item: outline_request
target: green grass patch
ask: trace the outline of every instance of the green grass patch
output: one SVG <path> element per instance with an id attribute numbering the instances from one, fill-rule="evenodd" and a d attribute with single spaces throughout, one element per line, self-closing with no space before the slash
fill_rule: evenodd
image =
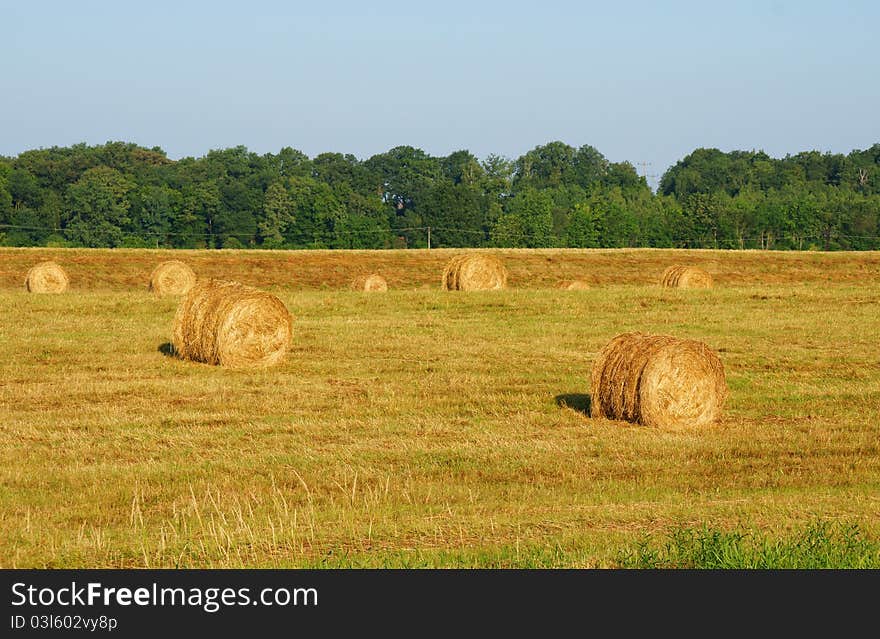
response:
<path id="1" fill-rule="evenodd" d="M 832 524 L 825 522 L 815 522 L 785 537 L 773 537 L 753 531 L 721 531 L 706 527 L 677 529 L 663 539 L 647 537 L 633 548 L 622 551 L 619 557 L 619 566 L 623 568 L 652 569 L 880 569 L 880 541 L 866 537 L 857 525 Z"/>

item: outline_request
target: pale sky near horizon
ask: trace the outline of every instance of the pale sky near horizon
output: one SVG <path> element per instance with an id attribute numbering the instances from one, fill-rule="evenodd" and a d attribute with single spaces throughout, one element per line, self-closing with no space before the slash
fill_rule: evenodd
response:
<path id="1" fill-rule="evenodd" d="M 100 0 L 0 2 L 4 30 L 0 42 L 0 155 L 13 156 L 28 149 L 120 140 L 163 149 L 174 159 L 241 144 L 260 154 L 291 146 L 312 157 L 324 151 L 351 153 L 362 160 L 398 145 L 411 145 L 435 156 L 466 148 L 482 159 L 493 152 L 513 159 L 537 145 L 559 139 L 575 147 L 590 143 L 612 161 L 631 161 L 640 172 L 658 175 L 698 146 L 763 151 L 777 157 L 812 149 L 844 153 L 880 142 L 880 58 L 876 43 L 880 1 L 852 0 L 835 3 L 785 0 L 712 3 L 695 1 L 610 3 L 555 1 L 532 3 L 451 0 L 424 6 L 414 2 L 330 0 L 320 3 L 255 0 L 250 2 L 156 1 L 147 4 Z"/>

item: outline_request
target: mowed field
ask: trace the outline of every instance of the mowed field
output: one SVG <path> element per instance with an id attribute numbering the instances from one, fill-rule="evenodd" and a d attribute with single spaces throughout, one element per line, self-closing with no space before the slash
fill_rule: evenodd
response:
<path id="1" fill-rule="evenodd" d="M 832 546 L 859 540 L 862 564 L 880 564 L 880 253 L 822 253 L 644 250 L 498 250 L 510 273 L 508 291 L 447 293 L 438 288 L 444 264 L 459 251 L 204 251 L 0 249 L 0 567 L 479 567 L 616 567 L 684 535 L 730 535 L 788 547 L 826 530 Z M 701 430 L 665 431 L 589 417 L 589 375 L 596 353 L 613 336 L 632 329 L 703 340 L 719 353 L 731 391 L 721 423 Z M 146 290 L 151 270 L 164 259 L 183 259 L 201 276 L 234 279 L 278 294 L 295 318 L 293 346 L 281 366 L 262 370 L 231 370 L 183 361 L 168 354 L 176 298 L 156 298 Z M 68 270 L 72 288 L 60 295 L 29 295 L 22 285 L 29 266 L 50 258 Z M 710 290 L 663 290 L 657 284 L 664 268 L 676 262 L 709 269 L 717 286 Z M 375 271 L 387 278 L 390 292 L 369 294 L 346 290 L 354 276 Z M 555 282 L 578 277 L 592 282 L 590 290 L 558 291 Z"/>

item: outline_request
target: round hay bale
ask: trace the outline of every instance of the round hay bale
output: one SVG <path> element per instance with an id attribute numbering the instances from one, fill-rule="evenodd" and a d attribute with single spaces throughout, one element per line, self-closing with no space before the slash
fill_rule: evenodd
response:
<path id="1" fill-rule="evenodd" d="M 590 284 L 587 281 L 580 279 L 576 280 L 564 280 L 559 282 L 556 286 L 558 289 L 565 290 L 587 290 L 591 288 Z"/>
<path id="2" fill-rule="evenodd" d="M 728 393 L 723 365 L 717 355 L 703 342 L 669 336 L 632 332 L 615 336 L 599 353 L 591 372 L 591 417 L 628 421 L 647 426 L 672 429 L 702 427 L 712 423 L 719 418 Z"/>
<path id="3" fill-rule="evenodd" d="M 27 291 L 34 293 L 60 293 L 66 290 L 69 284 L 69 277 L 62 267 L 53 261 L 44 261 L 33 266 L 29 270 L 26 276 L 25 285 Z"/>
<path id="4" fill-rule="evenodd" d="M 229 367 L 264 367 L 278 364 L 284 357 L 292 339 L 293 321 L 291 315 L 280 299 L 269 293 L 231 281 L 208 279 L 198 281 L 180 302 L 174 320 L 172 336 L 172 344 L 177 355 L 183 359 Z"/>
<path id="5" fill-rule="evenodd" d="M 665 288 L 711 288 L 713 285 L 713 278 L 708 272 L 700 268 L 696 267 L 681 265 L 674 265 L 667 268 L 663 273 L 661 277 L 661 285 Z"/>
<path id="6" fill-rule="evenodd" d="M 197 279 L 193 270 L 184 262 L 177 260 L 170 260 L 161 263 L 154 269 L 150 277 L 149 290 L 158 295 L 185 295 L 195 284 Z"/>
<path id="7" fill-rule="evenodd" d="M 384 292 L 388 290 L 387 282 L 384 277 L 376 273 L 368 275 L 363 275 L 356 278 L 351 285 L 352 290 L 368 292 Z"/>
<path id="8" fill-rule="evenodd" d="M 460 290 L 464 291 L 483 290 L 496 290 L 506 288 L 508 272 L 501 260 L 495 256 L 476 253 L 455 256 L 446 266 L 443 273 L 441 287 L 445 290 Z"/>

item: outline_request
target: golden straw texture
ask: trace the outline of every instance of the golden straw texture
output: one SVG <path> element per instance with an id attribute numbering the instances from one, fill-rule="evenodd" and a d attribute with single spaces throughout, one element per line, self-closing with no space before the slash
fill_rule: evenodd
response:
<path id="1" fill-rule="evenodd" d="M 25 285 L 27 291 L 35 293 L 60 293 L 66 290 L 69 284 L 69 277 L 61 266 L 54 262 L 50 261 L 45 261 L 37 264 L 30 268 L 26 276 Z"/>
<path id="2" fill-rule="evenodd" d="M 670 336 L 632 332 L 615 336 L 598 354 L 591 373 L 591 417 L 628 421 L 648 426 L 673 429 L 699 427 L 711 424 L 719 418 L 728 393 L 723 365 L 715 352 L 702 342 Z"/>
<path id="3" fill-rule="evenodd" d="M 184 295 L 193 287 L 197 279 L 193 270 L 184 262 L 177 260 L 170 260 L 161 263 L 154 269 L 150 277 L 149 290 L 158 295 Z"/>
<path id="4" fill-rule="evenodd" d="M 464 291 L 481 290 L 494 290 L 506 288 L 508 272 L 501 260 L 494 256 L 474 253 L 455 256 L 447 265 L 443 273 L 441 285 L 444 290 L 460 290 Z"/>
<path id="5" fill-rule="evenodd" d="M 702 269 L 695 267 L 680 265 L 674 265 L 667 268 L 661 276 L 661 285 L 666 288 L 711 288 L 713 285 L 713 278 L 708 272 Z"/>
<path id="6" fill-rule="evenodd" d="M 183 359 L 230 367 L 263 367 L 278 364 L 283 360 L 291 341 L 293 328 L 291 315 L 280 299 L 269 293 L 236 282 L 210 279 L 198 281 L 180 302 L 174 319 L 172 343 L 176 353 Z"/>
<path id="7" fill-rule="evenodd" d="M 384 292 L 388 290 L 387 282 L 383 276 L 374 273 L 369 275 L 363 275 L 356 278 L 351 285 L 352 290 L 368 292 Z"/>

